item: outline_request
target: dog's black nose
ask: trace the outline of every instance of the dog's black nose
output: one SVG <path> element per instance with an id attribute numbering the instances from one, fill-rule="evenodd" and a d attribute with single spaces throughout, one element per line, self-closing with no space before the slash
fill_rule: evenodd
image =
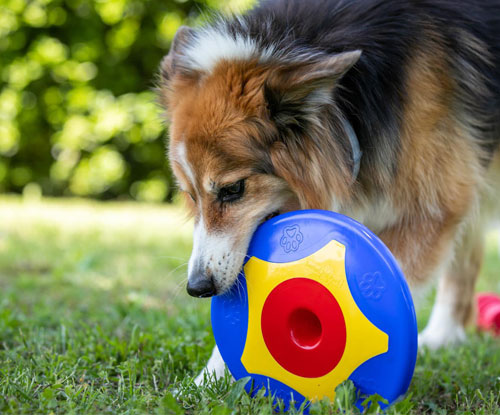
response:
<path id="1" fill-rule="evenodd" d="M 216 290 L 212 278 L 202 275 L 195 275 L 195 276 L 188 278 L 187 289 L 188 294 L 194 297 L 203 298 L 211 297 L 216 294 Z"/>

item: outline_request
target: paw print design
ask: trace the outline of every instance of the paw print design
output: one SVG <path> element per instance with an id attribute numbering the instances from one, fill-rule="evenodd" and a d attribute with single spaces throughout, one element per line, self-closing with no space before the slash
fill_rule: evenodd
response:
<path id="1" fill-rule="evenodd" d="M 283 231 L 283 234 L 280 240 L 280 244 L 283 248 L 286 253 L 292 252 L 297 250 L 304 239 L 302 234 L 298 225 L 287 226 Z"/>
<path id="2" fill-rule="evenodd" d="M 380 272 L 375 272 L 373 273 L 367 273 L 360 277 L 358 281 L 358 285 L 363 296 L 368 299 L 375 300 L 379 300 L 385 292 L 386 288 L 386 284 Z"/>

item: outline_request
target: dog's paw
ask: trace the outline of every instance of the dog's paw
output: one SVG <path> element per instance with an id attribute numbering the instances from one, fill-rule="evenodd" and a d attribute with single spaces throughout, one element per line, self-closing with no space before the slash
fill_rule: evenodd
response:
<path id="1" fill-rule="evenodd" d="M 216 345 L 213 350 L 212 354 L 206 366 L 196 378 L 194 379 L 194 383 L 198 386 L 212 381 L 224 377 L 226 366 L 218 349 Z"/>
<path id="2" fill-rule="evenodd" d="M 197 386 L 201 386 L 209 382 L 212 375 L 211 375 L 204 369 L 194 380 L 194 384 Z"/>
<path id="3" fill-rule="evenodd" d="M 418 337 L 418 349 L 427 348 L 433 351 L 445 346 L 461 343 L 465 341 L 466 337 L 463 327 L 457 325 L 453 325 L 446 328 L 442 327 L 439 329 L 428 327 L 421 332 Z"/>
<path id="4" fill-rule="evenodd" d="M 235 378 L 231 375 L 225 366 L 222 374 L 215 371 L 210 373 L 205 369 L 194 379 L 193 383 L 198 387 L 215 383 L 219 380 L 229 376 L 229 382 L 231 383 L 235 382 Z"/>

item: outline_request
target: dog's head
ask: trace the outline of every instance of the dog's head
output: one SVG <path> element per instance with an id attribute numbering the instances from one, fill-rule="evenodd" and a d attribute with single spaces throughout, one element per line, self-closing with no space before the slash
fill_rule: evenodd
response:
<path id="1" fill-rule="evenodd" d="M 193 251 L 188 266 L 188 292 L 193 296 L 204 297 L 224 293 L 233 285 L 240 271 L 252 235 L 258 225 L 276 214 L 300 208 L 332 208 L 349 197 L 352 179 L 351 150 L 334 97 L 334 92 L 338 79 L 360 58 L 359 50 L 331 56 L 297 56 L 294 60 L 274 58 L 272 47 L 261 51 L 250 39 L 224 34 L 219 30 L 197 32 L 184 27 L 178 30 L 170 51 L 161 64 L 160 98 L 171 122 L 169 152 L 171 166 L 195 219 Z"/>

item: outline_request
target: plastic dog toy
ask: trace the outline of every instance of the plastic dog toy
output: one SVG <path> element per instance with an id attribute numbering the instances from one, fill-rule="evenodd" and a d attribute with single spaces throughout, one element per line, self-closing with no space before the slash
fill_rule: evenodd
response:
<path id="1" fill-rule="evenodd" d="M 284 400 L 287 407 L 293 399 L 297 407 L 304 402 L 327 397 L 334 399 L 336 386 L 347 379 L 351 379 L 359 392 L 358 407 L 367 395 L 377 393 L 391 404 L 406 392 L 413 374 L 417 351 L 417 327 L 412 299 L 404 278 L 392 254 L 378 238 L 364 226 L 343 215 L 319 210 L 305 210 L 280 215 L 262 224 L 255 233 L 249 247 L 248 258 L 233 289 L 226 295 L 214 297 L 212 301 L 212 322 L 215 339 L 224 360 L 235 379 L 251 376 L 245 388 L 252 394 L 264 387 L 266 392 Z"/>
<path id="2" fill-rule="evenodd" d="M 500 336 L 500 296 L 493 293 L 479 293 L 477 296 L 478 313 L 477 314 L 477 324 L 479 328 L 483 330 L 492 331 L 496 336 Z"/>

